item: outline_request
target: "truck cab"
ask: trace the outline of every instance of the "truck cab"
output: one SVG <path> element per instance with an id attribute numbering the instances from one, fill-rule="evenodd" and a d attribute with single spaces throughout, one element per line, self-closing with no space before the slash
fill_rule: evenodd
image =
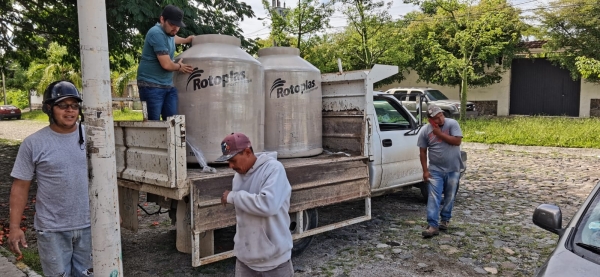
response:
<path id="1" fill-rule="evenodd" d="M 419 157 L 419 149 L 417 146 L 417 140 L 420 128 L 419 121 L 404 107 L 400 103 L 395 97 L 384 93 L 374 92 L 373 97 L 374 117 L 373 122 L 376 122 L 372 138 L 374 149 L 372 158 L 369 162 L 369 170 L 372 193 L 381 192 L 391 188 L 396 188 L 410 185 L 419 184 L 422 180 L 422 170 Z"/>

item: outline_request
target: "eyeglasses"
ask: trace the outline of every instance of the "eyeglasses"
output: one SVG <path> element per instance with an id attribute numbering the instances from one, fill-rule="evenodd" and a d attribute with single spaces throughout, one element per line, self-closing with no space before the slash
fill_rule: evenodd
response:
<path id="1" fill-rule="evenodd" d="M 79 103 L 68 104 L 66 103 L 59 103 L 55 105 L 61 110 L 65 110 L 69 107 L 74 110 L 78 110 L 80 107 Z"/>

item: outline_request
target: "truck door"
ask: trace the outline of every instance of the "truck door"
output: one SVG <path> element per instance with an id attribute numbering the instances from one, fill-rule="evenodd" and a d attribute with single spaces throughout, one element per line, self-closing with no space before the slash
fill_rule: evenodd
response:
<path id="1" fill-rule="evenodd" d="M 375 96 L 373 101 L 377 124 L 374 128 L 376 132 L 373 142 L 376 149 L 377 147 L 375 158 L 380 160 L 374 162 L 379 165 L 371 168 L 375 176 L 381 181 L 378 183 L 372 183 L 372 189 L 381 189 L 404 186 L 420 182 L 422 178 L 422 171 L 419 159 L 419 151 L 417 145 L 417 135 L 413 129 L 417 126 L 415 120 L 406 109 L 403 109 L 399 102 L 392 97 Z M 414 135 L 405 135 L 410 132 Z"/>

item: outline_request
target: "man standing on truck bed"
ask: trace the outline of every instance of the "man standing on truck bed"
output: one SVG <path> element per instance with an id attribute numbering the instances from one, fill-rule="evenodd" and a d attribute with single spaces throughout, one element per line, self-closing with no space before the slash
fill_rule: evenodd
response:
<path id="1" fill-rule="evenodd" d="M 229 167 L 236 171 L 232 184 L 232 191 L 227 190 L 223 193 L 221 201 L 224 206 L 228 203 L 235 205 L 236 217 L 236 233 L 234 239 L 234 253 L 237 257 L 235 273 L 236 277 L 258 276 L 271 277 L 284 277 L 293 276 L 294 272 L 291 260 L 291 252 L 293 245 L 290 229 L 290 220 L 288 212 L 290 207 L 291 187 L 282 164 L 274 158 L 264 154 L 255 156 L 249 138 L 241 133 L 233 133 L 224 138 L 221 144 L 222 156 L 218 158 L 216 162 L 223 162 L 228 161 Z"/>
<path id="2" fill-rule="evenodd" d="M 137 85 L 139 89 L 140 100 L 146 102 L 148 115 L 148 120 L 160 120 L 162 114 L 162 120 L 166 120 L 167 117 L 177 114 L 178 99 L 177 90 L 173 85 L 173 72 L 178 71 L 184 73 L 191 73 L 193 69 L 190 65 L 184 64 L 182 59 L 177 62 L 173 61 L 176 44 L 192 43 L 193 36 L 182 38 L 176 35 L 180 28 L 186 26 L 183 22 L 183 11 L 177 7 L 172 5 L 167 5 L 164 9 L 159 19 L 160 22 L 151 28 L 146 35 L 139 66 L 137 73 Z"/>
<path id="3" fill-rule="evenodd" d="M 429 105 L 427 111 L 430 124 L 426 125 L 420 135 L 417 143 L 420 148 L 420 161 L 422 166 L 424 182 L 428 183 L 427 219 L 428 225 L 426 230 L 421 233 L 424 238 L 429 238 L 438 235 L 440 230 L 447 230 L 451 216 L 459 181 L 462 162 L 460 151 L 460 146 L 462 139 L 462 132 L 457 121 L 453 119 L 445 118 L 441 109 L 435 105 Z M 440 212 L 440 207 L 442 200 L 442 193 L 444 197 L 443 204 Z M 441 215 L 441 221 L 438 225 L 438 219 Z"/>
<path id="4" fill-rule="evenodd" d="M 36 196 L 34 226 L 37 237 L 37 245 L 44 276 L 92 276 L 92 249 L 88 184 L 88 170 L 85 143 L 82 126 L 76 122 L 81 114 L 81 97 L 75 86 L 67 81 L 52 82 L 45 91 L 43 98 L 43 110 L 49 117 L 50 125 L 28 136 L 20 146 L 11 174 L 14 179 L 10 197 L 10 228 L 9 247 L 15 253 L 20 255 L 19 242 L 23 247 L 27 247 L 25 236 L 20 227 L 23 212 L 28 200 L 28 193 L 33 178 L 37 178 L 37 192 Z"/>

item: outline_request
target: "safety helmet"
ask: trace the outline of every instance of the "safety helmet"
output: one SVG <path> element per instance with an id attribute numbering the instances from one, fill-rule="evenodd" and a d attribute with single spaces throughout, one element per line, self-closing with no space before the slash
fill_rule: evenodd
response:
<path id="1" fill-rule="evenodd" d="M 64 99 L 69 98 L 74 98 L 79 102 L 83 102 L 80 94 L 76 87 L 70 82 L 66 81 L 57 81 L 50 84 L 45 91 L 43 97 L 43 104 L 42 109 L 44 113 L 49 114 L 51 113 L 52 107 L 55 103 L 59 102 Z"/>

